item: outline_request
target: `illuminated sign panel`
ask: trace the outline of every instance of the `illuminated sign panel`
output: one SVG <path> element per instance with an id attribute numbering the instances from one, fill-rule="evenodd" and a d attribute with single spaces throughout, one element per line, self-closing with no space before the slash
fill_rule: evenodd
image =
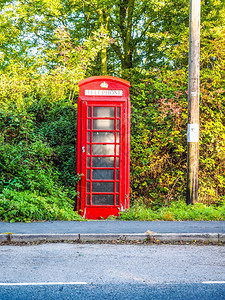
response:
<path id="1" fill-rule="evenodd" d="M 85 96 L 121 96 L 119 97 L 123 96 L 123 90 L 85 90 Z"/>

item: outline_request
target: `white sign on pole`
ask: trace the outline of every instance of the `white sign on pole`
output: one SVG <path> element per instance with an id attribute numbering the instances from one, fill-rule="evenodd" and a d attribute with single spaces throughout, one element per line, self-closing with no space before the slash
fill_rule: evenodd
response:
<path id="1" fill-rule="evenodd" d="M 188 124 L 187 137 L 187 142 L 199 142 L 199 124 Z"/>

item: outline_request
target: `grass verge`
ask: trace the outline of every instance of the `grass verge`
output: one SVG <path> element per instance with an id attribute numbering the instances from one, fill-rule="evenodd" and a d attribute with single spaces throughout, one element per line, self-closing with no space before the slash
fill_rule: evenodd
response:
<path id="1" fill-rule="evenodd" d="M 211 206 L 207 206 L 201 203 L 197 203 L 193 205 L 187 205 L 183 202 L 174 202 L 168 207 L 163 207 L 157 210 L 153 210 L 150 208 L 148 208 L 142 204 L 137 204 L 132 207 L 124 212 L 120 213 L 119 220 L 135 220 L 150 221 L 155 220 L 176 221 L 192 220 L 199 221 L 201 220 L 210 221 L 214 220 L 221 221 L 225 220 L 225 201 L 219 207 Z"/>

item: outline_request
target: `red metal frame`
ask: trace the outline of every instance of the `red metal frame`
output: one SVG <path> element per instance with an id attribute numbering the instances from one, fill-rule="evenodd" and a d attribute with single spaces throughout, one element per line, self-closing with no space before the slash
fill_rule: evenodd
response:
<path id="1" fill-rule="evenodd" d="M 125 80 L 109 76 L 96 76 L 84 80 L 79 83 L 80 91 L 78 102 L 77 147 L 77 172 L 82 175 L 81 179 L 78 184 L 78 190 L 77 209 L 85 218 L 94 219 L 106 218 L 110 215 L 118 215 L 119 211 L 129 208 L 129 180 L 130 136 L 130 113 L 129 90 L 130 83 Z M 113 107 L 115 112 L 114 117 L 94 117 L 93 112 L 96 107 Z M 94 167 L 92 163 L 94 157 L 101 159 L 101 157 L 112 157 L 114 160 L 114 165 L 109 167 Z M 94 132 L 101 133 L 101 132 L 114 134 L 114 141 L 109 142 L 93 141 L 93 136 Z M 113 129 L 93 129 L 94 120 L 109 120 L 114 125 Z M 92 150 L 97 145 L 111 145 L 114 150 L 111 154 L 93 154 Z M 111 170 L 110 174 L 113 174 L 113 179 L 111 178 L 106 180 L 93 178 L 91 174 L 98 170 Z M 122 95 L 118 96 L 96 95 L 86 95 L 86 90 L 91 91 L 114 91 L 119 90 Z M 101 192 L 92 190 L 92 186 L 95 187 L 104 183 L 112 183 L 113 191 Z M 113 199 L 113 203 L 101 205 L 94 203 L 93 199 L 96 195 L 101 195 L 106 198 Z M 121 123 L 118 129 L 117 122 Z M 119 166 L 116 164 L 119 157 Z M 119 178 L 116 176 L 119 170 Z M 118 116 L 118 110 L 120 110 L 120 114 Z M 119 141 L 117 138 L 119 132 Z M 90 165 L 86 165 L 88 161 Z M 120 150 L 118 151 L 118 145 Z"/>

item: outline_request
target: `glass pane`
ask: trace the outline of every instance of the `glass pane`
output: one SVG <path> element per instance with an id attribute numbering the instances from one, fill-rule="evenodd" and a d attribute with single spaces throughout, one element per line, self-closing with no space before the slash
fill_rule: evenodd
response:
<path id="1" fill-rule="evenodd" d="M 104 195 L 92 195 L 92 204 L 95 205 L 114 205 L 114 195 L 106 195 L 102 194 Z"/>
<path id="2" fill-rule="evenodd" d="M 116 142 L 119 143 L 120 139 L 120 132 L 117 132 L 116 135 Z"/>
<path id="3" fill-rule="evenodd" d="M 119 151 L 120 147 L 119 145 L 116 145 L 116 154 L 119 155 Z"/>
<path id="4" fill-rule="evenodd" d="M 96 144 L 98 145 L 93 144 L 92 147 L 92 154 L 95 155 L 114 155 L 114 145 L 104 145 L 98 144 L 100 145 Z"/>
<path id="5" fill-rule="evenodd" d="M 119 193 L 119 182 L 116 182 L 116 192 Z"/>
<path id="6" fill-rule="evenodd" d="M 115 108 L 113 107 L 93 107 L 93 117 L 115 117 Z"/>
<path id="7" fill-rule="evenodd" d="M 91 195 L 87 194 L 87 205 L 90 205 L 90 196 Z"/>
<path id="8" fill-rule="evenodd" d="M 119 180 L 119 170 L 116 170 L 116 179 Z"/>
<path id="9" fill-rule="evenodd" d="M 99 180 L 97 179 L 106 180 L 113 180 L 114 178 L 114 170 L 92 170 L 92 179 L 94 179 Z"/>
<path id="10" fill-rule="evenodd" d="M 90 192 L 90 182 L 87 182 L 87 192 Z"/>
<path id="11" fill-rule="evenodd" d="M 91 117 L 91 107 L 88 107 L 88 117 Z"/>
<path id="12" fill-rule="evenodd" d="M 90 157 L 87 157 L 87 167 L 90 167 Z"/>
<path id="13" fill-rule="evenodd" d="M 116 157 L 116 167 L 119 167 L 119 157 Z"/>
<path id="14" fill-rule="evenodd" d="M 114 120 L 108 119 L 97 119 L 93 120 L 93 129 L 96 130 L 114 130 L 115 122 Z"/>
<path id="15" fill-rule="evenodd" d="M 112 132 L 93 132 L 93 142 L 100 143 L 114 143 L 115 141 L 115 134 Z"/>
<path id="16" fill-rule="evenodd" d="M 88 119 L 88 128 L 90 131 L 91 127 L 91 121 L 92 120 Z"/>
<path id="17" fill-rule="evenodd" d="M 93 157 L 92 160 L 92 167 L 103 167 L 107 168 L 114 167 L 114 157 Z"/>
<path id="18" fill-rule="evenodd" d="M 87 145 L 87 154 L 90 155 L 90 145 Z"/>
<path id="19" fill-rule="evenodd" d="M 90 142 L 90 132 L 88 132 L 87 135 L 87 142 Z"/>
<path id="20" fill-rule="evenodd" d="M 120 120 L 117 120 L 117 130 L 120 130 Z"/>
<path id="21" fill-rule="evenodd" d="M 120 116 L 120 107 L 117 107 L 117 118 L 121 117 Z"/>
<path id="22" fill-rule="evenodd" d="M 119 195 L 116 195 L 116 205 L 119 205 Z"/>
<path id="23" fill-rule="evenodd" d="M 92 192 L 98 192 L 113 193 L 114 191 L 114 182 L 92 182 Z"/>
<path id="24" fill-rule="evenodd" d="M 87 178 L 89 181 L 90 177 L 90 169 L 88 169 L 87 172 Z"/>

